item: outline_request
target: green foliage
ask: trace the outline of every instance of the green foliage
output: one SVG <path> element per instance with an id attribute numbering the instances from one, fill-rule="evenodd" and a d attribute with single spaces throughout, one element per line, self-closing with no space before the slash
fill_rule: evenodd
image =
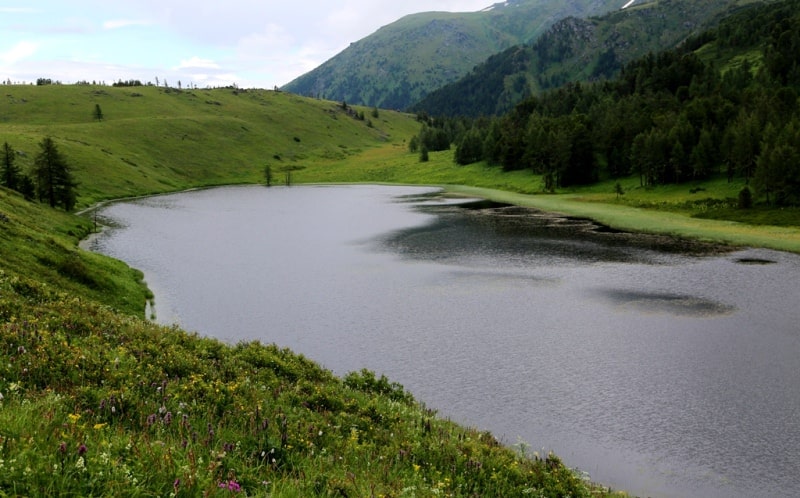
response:
<path id="1" fill-rule="evenodd" d="M 2 154 L 2 169 L 0 169 L 0 185 L 1 185 L 13 190 L 19 190 L 21 177 L 20 179 L 21 172 L 19 168 L 16 164 L 16 153 L 13 148 L 6 141 L 3 145 Z"/>
<path id="2" fill-rule="evenodd" d="M 740 191 L 738 197 L 738 209 L 751 209 L 753 204 L 752 193 L 748 186 L 744 186 Z"/>
<path id="3" fill-rule="evenodd" d="M 429 161 L 429 151 L 427 146 L 426 145 L 422 145 L 420 149 L 420 152 L 419 161 L 424 163 Z"/>
<path id="4" fill-rule="evenodd" d="M 767 39 L 755 47 L 746 45 L 747 54 L 761 51 L 763 59 L 783 45 L 794 47 L 794 35 L 787 32 L 789 28 L 800 30 L 800 1 L 790 0 L 748 9 L 723 21 L 719 30 L 703 33 L 677 49 L 648 55 L 627 64 L 617 79 L 592 85 L 570 84 L 524 101 L 492 124 L 479 126 L 492 140 L 485 139 L 484 156 L 492 163 L 499 163 L 505 171 L 528 169 L 542 176 L 545 190 L 592 184 L 602 178 L 619 178 L 635 172 L 644 187 L 713 178 L 724 170 L 730 182 L 738 175 L 754 184 L 757 195 L 781 205 L 800 204 L 800 164 L 797 147 L 800 112 L 797 95 L 800 88 L 786 72 L 763 65 L 754 78 L 747 63 L 724 73 L 697 53 L 710 44 L 730 45 L 734 26 L 747 23 L 753 17 L 773 25 L 761 28 Z M 455 131 L 456 142 L 465 146 L 455 154 L 460 165 L 482 158 L 472 153 L 473 132 L 459 132 L 469 128 L 457 120 L 434 121 Z M 551 43 L 546 50 L 558 50 Z"/>
<path id="5" fill-rule="evenodd" d="M 69 211 L 73 208 L 76 202 L 75 188 L 77 184 L 72 177 L 71 169 L 66 160 L 60 152 L 51 137 L 45 137 L 40 144 L 40 151 L 34 162 L 33 174 L 36 180 L 36 190 L 40 201 L 45 201 L 52 207 L 60 206 Z"/>

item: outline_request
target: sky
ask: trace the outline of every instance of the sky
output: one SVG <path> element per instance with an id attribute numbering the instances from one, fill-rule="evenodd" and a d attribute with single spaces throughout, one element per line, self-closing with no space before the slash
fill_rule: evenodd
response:
<path id="1" fill-rule="evenodd" d="M 343 50 L 350 44 L 411 13 L 433 11 L 472 12 L 488 7 L 498 0 L 101 0 L 0 0 L 0 82 L 31 83 L 42 77 L 67 84 L 82 81 L 112 83 L 119 80 L 137 80 L 162 84 L 204 87 L 236 85 L 242 88 L 272 88 L 283 85 L 313 69 Z"/>

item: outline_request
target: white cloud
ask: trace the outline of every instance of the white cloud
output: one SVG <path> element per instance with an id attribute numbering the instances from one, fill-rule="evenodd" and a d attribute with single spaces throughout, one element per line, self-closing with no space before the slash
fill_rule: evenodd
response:
<path id="1" fill-rule="evenodd" d="M 0 7 L 0 13 L 17 14 L 31 14 L 40 12 L 40 10 L 28 7 Z"/>
<path id="2" fill-rule="evenodd" d="M 102 23 L 103 29 L 107 30 L 111 30 L 123 28 L 133 26 L 149 26 L 153 24 L 153 21 L 139 20 L 117 19 L 119 20 L 109 20 Z"/>
<path id="3" fill-rule="evenodd" d="M 10 50 L 4 52 L 0 52 L 0 62 L 3 65 L 12 65 L 30 57 L 37 52 L 38 44 L 26 41 L 25 41 L 17 42 Z"/>
<path id="4" fill-rule="evenodd" d="M 37 0 L 34 8 L 26 7 L 27 0 L 17 0 L 17 5 L 0 7 L 0 68 L 15 80 L 43 76 L 67 82 L 83 79 L 129 79 L 152 80 L 154 76 L 211 85 L 236 83 L 242 86 L 270 87 L 285 84 L 320 65 L 354 42 L 411 13 L 436 10 L 474 12 L 499 0 L 334 0 L 273 1 L 253 0 L 137 0 L 129 2 L 109 2 L 105 0 Z M 82 60 L 86 63 L 83 71 L 77 70 Z"/>
<path id="5" fill-rule="evenodd" d="M 221 67 L 212 60 L 202 58 L 194 56 L 187 60 L 182 60 L 178 66 L 173 67 L 174 70 L 193 69 L 218 69 Z"/>

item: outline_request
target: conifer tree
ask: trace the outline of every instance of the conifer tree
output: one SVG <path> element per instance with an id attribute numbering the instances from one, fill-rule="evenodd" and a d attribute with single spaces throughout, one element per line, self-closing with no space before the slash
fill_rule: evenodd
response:
<path id="1" fill-rule="evenodd" d="M 6 142 L 5 142 L 2 149 L 2 168 L 0 171 L 0 184 L 12 190 L 19 190 L 20 176 L 21 176 L 19 168 L 15 165 L 16 154 L 13 148 Z"/>
<path id="2" fill-rule="evenodd" d="M 35 158 L 33 172 L 36 182 L 36 190 L 40 201 L 46 202 L 52 207 L 60 206 L 69 211 L 75 206 L 76 197 L 74 189 L 77 185 L 73 178 L 67 162 L 58 150 L 56 145 L 50 137 L 46 137 L 40 144 L 41 151 Z"/>

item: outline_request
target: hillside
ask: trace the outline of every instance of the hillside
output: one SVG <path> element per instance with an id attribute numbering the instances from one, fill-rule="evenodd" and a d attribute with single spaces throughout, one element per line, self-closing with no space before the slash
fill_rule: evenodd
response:
<path id="1" fill-rule="evenodd" d="M 285 85 L 282 89 L 298 94 L 392 109 L 405 109 L 431 91 L 457 79 L 491 55 L 511 46 L 535 39 L 557 20 L 570 16 L 582 17 L 620 8 L 625 2 L 621 0 L 578 0 L 567 2 L 551 0 L 513 0 L 496 4 L 479 12 L 465 13 L 430 12 L 410 15 L 380 29 L 371 35 L 353 43 L 346 49 L 314 70 Z"/>
<path id="2" fill-rule="evenodd" d="M 78 206 L 88 206 L 99 200 L 225 183 L 259 182 L 263 180 L 265 166 L 269 165 L 278 176 L 283 168 L 299 168 L 318 163 L 347 158 L 369 148 L 394 143 L 402 144 L 417 131 L 418 125 L 411 116 L 382 110 L 376 118 L 374 109 L 351 107 L 344 109 L 339 104 L 273 91 L 227 88 L 208 90 L 181 90 L 150 86 L 120 87 L 81 85 L 51 85 L 47 86 L 5 85 L 0 117 L 0 143 L 7 142 L 18 152 L 18 164 L 24 171 L 30 169 L 42 137 L 51 136 L 72 167 L 78 183 Z M 96 120 L 92 114 L 97 104 L 103 112 L 103 121 Z"/>
<path id="3" fill-rule="evenodd" d="M 559 21 L 532 43 L 516 45 L 490 57 L 460 79 L 430 93 L 423 99 L 409 108 L 413 111 L 424 111 L 435 116 L 483 116 L 503 114 L 524 98 L 572 82 L 587 82 L 614 77 L 624 65 L 647 54 L 673 48 L 689 36 L 709 29 L 725 17 L 748 5 L 766 3 L 758 0 L 714 0 L 703 2 L 684 0 L 661 0 L 656 2 L 639 4 L 601 16 L 584 19 L 572 17 Z"/>

